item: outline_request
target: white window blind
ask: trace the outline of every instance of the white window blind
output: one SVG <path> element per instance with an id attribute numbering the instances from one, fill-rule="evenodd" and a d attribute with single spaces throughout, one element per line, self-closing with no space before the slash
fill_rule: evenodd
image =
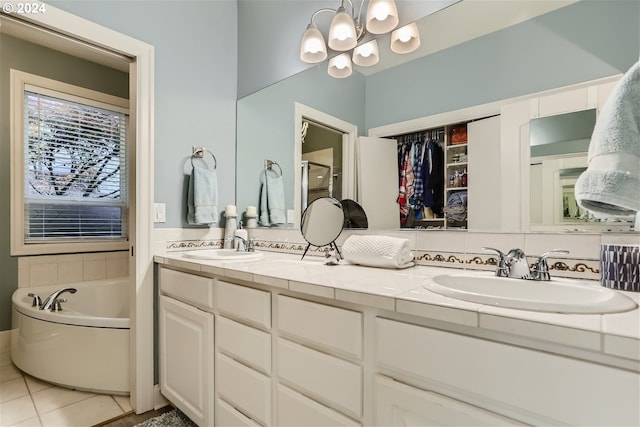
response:
<path id="1" fill-rule="evenodd" d="M 126 141 L 128 118 L 123 112 L 73 100 L 52 96 L 49 90 L 46 94 L 25 90 L 24 95 L 24 213 L 25 243 L 96 239 L 123 239 L 128 237 L 128 183 L 127 146 Z"/>

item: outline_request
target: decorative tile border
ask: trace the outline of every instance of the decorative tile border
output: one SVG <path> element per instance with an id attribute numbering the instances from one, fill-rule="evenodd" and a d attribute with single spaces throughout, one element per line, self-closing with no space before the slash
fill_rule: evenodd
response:
<path id="1" fill-rule="evenodd" d="M 497 256 L 484 253 L 447 252 L 428 250 L 414 250 L 416 265 L 487 271 L 494 271 L 497 264 Z M 552 276 L 589 280 L 600 280 L 600 260 L 594 259 L 549 258 L 548 263 Z M 307 245 L 306 242 L 281 241 L 279 236 L 271 239 L 256 239 L 255 244 L 256 248 L 264 251 L 302 255 Z M 188 249 L 214 249 L 223 247 L 223 239 L 211 239 L 209 240 L 174 240 L 165 242 L 167 251 L 180 251 Z M 325 248 L 311 246 L 305 256 L 325 256 Z M 528 256 L 528 261 L 531 267 L 535 263 L 536 257 Z M 287 236 L 288 239 L 296 236 Z"/>
<path id="2" fill-rule="evenodd" d="M 214 249 L 223 247 L 223 243 L 222 239 L 217 239 L 213 240 L 194 240 L 172 241 L 166 241 L 166 251 L 181 251 L 187 249 Z"/>

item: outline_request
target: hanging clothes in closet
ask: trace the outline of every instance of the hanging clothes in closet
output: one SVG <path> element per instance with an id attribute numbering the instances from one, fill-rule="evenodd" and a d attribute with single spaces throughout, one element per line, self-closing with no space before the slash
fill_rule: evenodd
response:
<path id="1" fill-rule="evenodd" d="M 443 177 L 444 167 L 444 152 L 437 142 L 439 137 L 437 132 L 428 131 L 405 135 L 398 137 L 399 192 L 397 202 L 399 206 L 401 227 L 413 227 L 415 222 L 424 219 L 428 219 L 433 217 L 432 213 L 436 215 L 442 216 L 444 181 Z"/>

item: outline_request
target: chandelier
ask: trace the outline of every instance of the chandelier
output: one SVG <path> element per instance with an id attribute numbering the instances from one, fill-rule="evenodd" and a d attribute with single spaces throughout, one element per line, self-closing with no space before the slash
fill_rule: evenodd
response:
<path id="1" fill-rule="evenodd" d="M 412 52 L 418 48 L 420 44 L 419 32 L 416 24 L 412 23 L 396 29 L 399 22 L 397 7 L 394 0 L 370 0 L 367 10 L 366 21 L 363 22 L 361 14 L 364 0 L 360 0 L 359 11 L 355 14 L 354 0 L 347 0 L 351 7 L 349 12 L 344 5 L 346 0 L 342 0 L 339 9 L 322 8 L 314 12 L 302 38 L 300 50 L 300 57 L 303 62 L 315 64 L 323 61 L 328 57 L 327 48 L 340 53 L 328 60 L 328 74 L 336 78 L 344 78 L 352 75 L 352 63 L 362 67 L 373 66 L 379 62 L 379 51 L 377 41 L 374 39 L 360 45 L 358 44 L 367 32 L 378 35 L 385 34 L 392 31 L 390 48 L 393 52 L 401 54 Z M 327 44 L 322 33 L 314 22 L 315 17 L 322 12 L 329 12 L 334 14 L 329 31 Z"/>

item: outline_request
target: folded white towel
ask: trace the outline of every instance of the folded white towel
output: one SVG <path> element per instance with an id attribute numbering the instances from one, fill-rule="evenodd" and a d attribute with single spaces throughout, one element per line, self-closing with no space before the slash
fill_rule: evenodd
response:
<path id="1" fill-rule="evenodd" d="M 265 170 L 261 177 L 260 202 L 260 210 L 259 221 L 262 226 L 266 226 L 277 225 L 286 223 L 286 217 L 284 195 L 284 185 L 282 176 L 271 170 Z"/>
<path id="2" fill-rule="evenodd" d="M 606 102 L 596 123 L 590 143 L 588 155 L 588 168 L 579 178 L 575 186 L 576 200 L 580 206 L 595 213 L 617 216 L 628 216 L 640 211 L 640 62 L 638 62 L 623 76 Z"/>
<path id="3" fill-rule="evenodd" d="M 189 181 L 187 201 L 187 222 L 190 224 L 200 224 L 215 225 L 218 221 L 218 197 L 217 178 L 216 171 L 194 166 Z"/>
<path id="4" fill-rule="evenodd" d="M 342 247 L 342 254 L 345 260 L 351 263 L 374 267 L 393 268 L 404 268 L 414 266 L 414 257 L 409 245 L 409 240 L 400 238 L 376 235 L 351 235 L 344 243 Z"/>

